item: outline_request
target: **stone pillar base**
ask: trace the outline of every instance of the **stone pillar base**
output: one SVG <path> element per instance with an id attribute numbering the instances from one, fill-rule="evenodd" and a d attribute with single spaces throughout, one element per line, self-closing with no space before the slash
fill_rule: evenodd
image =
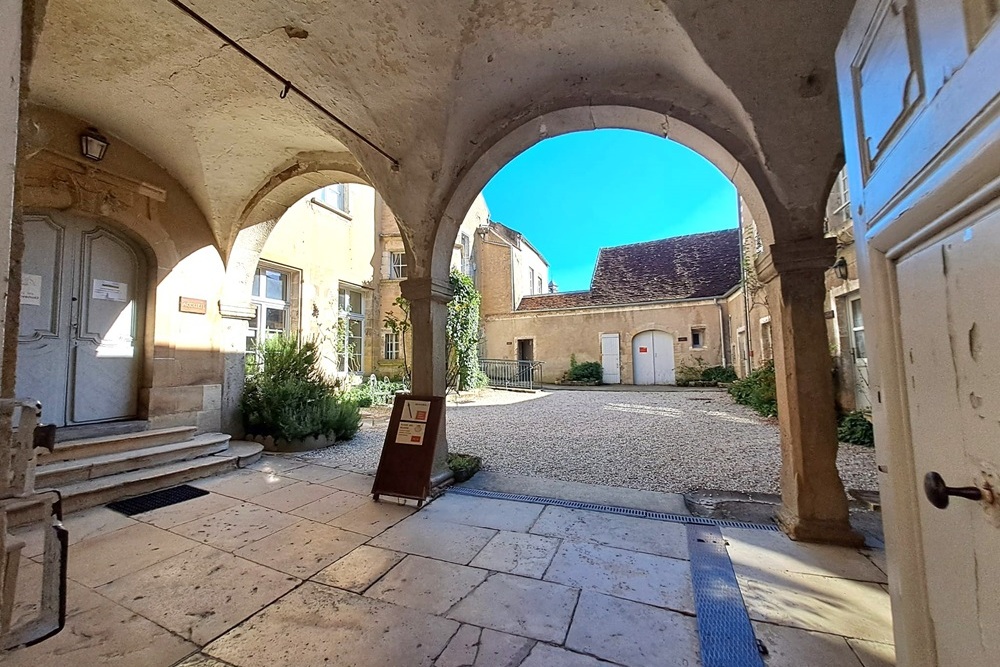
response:
<path id="1" fill-rule="evenodd" d="M 865 546 L 865 537 L 850 526 L 849 521 L 835 520 L 807 519 L 797 516 L 790 508 L 782 507 L 778 512 L 775 518 L 781 530 L 793 540 L 798 541 L 837 545 L 846 547 L 859 548 Z"/>

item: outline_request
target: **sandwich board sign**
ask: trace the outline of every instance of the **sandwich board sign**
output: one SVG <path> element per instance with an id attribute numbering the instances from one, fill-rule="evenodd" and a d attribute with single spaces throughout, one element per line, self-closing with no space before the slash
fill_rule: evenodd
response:
<path id="1" fill-rule="evenodd" d="M 444 397 L 422 397 L 402 394 L 396 396 L 372 491 L 375 501 L 382 495 L 414 499 L 421 505 L 429 494 L 434 455 L 443 414 Z"/>

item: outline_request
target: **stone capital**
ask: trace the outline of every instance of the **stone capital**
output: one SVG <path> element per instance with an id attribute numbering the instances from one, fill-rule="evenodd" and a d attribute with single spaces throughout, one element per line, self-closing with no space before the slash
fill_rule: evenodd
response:
<path id="1" fill-rule="evenodd" d="M 824 272 L 834 264 L 838 241 L 832 237 L 820 237 L 769 245 L 769 253 L 756 262 L 755 267 L 759 278 L 762 282 L 769 283 L 780 275 L 786 275 L 797 272 Z"/>
<path id="2" fill-rule="evenodd" d="M 402 296 L 411 302 L 424 300 L 428 300 L 439 303 L 448 303 L 453 298 L 454 294 L 449 283 L 442 283 L 426 277 L 419 278 L 408 278 L 400 284 Z"/>

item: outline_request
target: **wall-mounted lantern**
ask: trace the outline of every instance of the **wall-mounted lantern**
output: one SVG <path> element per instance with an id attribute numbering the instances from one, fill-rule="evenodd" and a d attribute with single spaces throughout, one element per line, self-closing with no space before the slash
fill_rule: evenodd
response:
<path id="1" fill-rule="evenodd" d="M 849 273 L 847 260 L 843 257 L 839 257 L 832 267 L 837 277 L 842 280 L 847 280 Z"/>
<path id="2" fill-rule="evenodd" d="M 89 128 L 80 134 L 81 150 L 82 155 L 87 158 L 94 161 L 98 161 L 102 160 L 109 145 L 108 139 L 99 133 L 97 129 L 93 128 Z"/>

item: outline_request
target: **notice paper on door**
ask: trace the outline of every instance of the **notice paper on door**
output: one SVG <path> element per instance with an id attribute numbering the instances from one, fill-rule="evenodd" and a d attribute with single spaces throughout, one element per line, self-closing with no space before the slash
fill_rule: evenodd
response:
<path id="1" fill-rule="evenodd" d="M 395 439 L 396 444 L 412 445 L 417 446 L 422 445 L 424 441 L 426 425 L 422 423 L 406 422 L 400 422 Z"/>
<path id="2" fill-rule="evenodd" d="M 430 409 L 430 401 L 405 400 L 401 420 L 427 423 Z"/>
<path id="3" fill-rule="evenodd" d="M 106 280 L 93 279 L 92 299 L 97 300 L 104 300 L 122 302 L 127 302 L 128 285 L 124 283 Z"/>
<path id="4" fill-rule="evenodd" d="M 22 273 L 22 278 L 20 300 L 20 305 L 33 305 L 37 306 L 41 304 L 42 276 L 40 275 Z"/>

